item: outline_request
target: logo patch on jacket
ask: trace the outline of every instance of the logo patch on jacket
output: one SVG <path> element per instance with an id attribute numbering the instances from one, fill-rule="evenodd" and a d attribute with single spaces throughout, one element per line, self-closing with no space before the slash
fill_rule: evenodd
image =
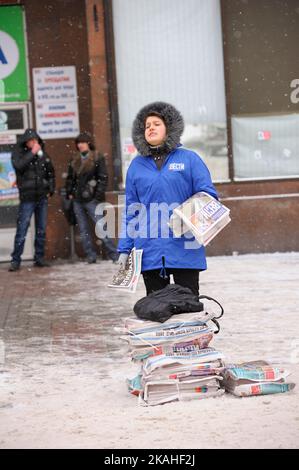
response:
<path id="1" fill-rule="evenodd" d="M 180 171 L 184 170 L 185 166 L 184 163 L 170 163 L 169 166 L 169 170 L 174 171 Z"/>

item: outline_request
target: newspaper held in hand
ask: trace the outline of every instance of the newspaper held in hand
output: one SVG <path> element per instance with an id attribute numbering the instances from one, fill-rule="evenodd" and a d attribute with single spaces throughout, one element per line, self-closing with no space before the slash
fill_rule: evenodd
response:
<path id="1" fill-rule="evenodd" d="M 122 290 L 134 293 L 137 287 L 141 271 L 141 266 L 142 254 L 143 250 L 137 250 L 133 248 L 128 257 L 125 268 L 120 268 L 113 278 L 112 281 L 107 287 L 122 289 Z"/>
<path id="2" fill-rule="evenodd" d="M 200 245 L 206 246 L 231 220 L 229 215 L 230 210 L 214 198 L 207 193 L 203 192 L 198 192 L 179 206 L 175 208 L 169 222 L 170 227 L 176 237 L 179 237 L 190 231 L 191 231 Z"/>

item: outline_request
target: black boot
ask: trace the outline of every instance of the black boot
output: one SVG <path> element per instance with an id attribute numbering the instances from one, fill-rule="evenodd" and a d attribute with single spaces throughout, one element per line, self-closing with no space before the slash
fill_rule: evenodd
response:
<path id="1" fill-rule="evenodd" d="M 34 262 L 34 266 L 37 267 L 50 267 L 50 264 L 43 259 L 41 259 L 43 258 L 39 259 Z"/>
<path id="2" fill-rule="evenodd" d="M 18 262 L 14 261 L 12 261 L 9 268 L 9 271 L 12 272 L 16 271 L 20 269 L 20 264 Z"/>

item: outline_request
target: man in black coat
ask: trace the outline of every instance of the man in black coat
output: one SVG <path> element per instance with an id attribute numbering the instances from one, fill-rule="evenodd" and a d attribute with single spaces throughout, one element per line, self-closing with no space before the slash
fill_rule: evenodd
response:
<path id="1" fill-rule="evenodd" d="M 27 129 L 21 137 L 12 154 L 12 163 L 16 172 L 17 184 L 19 191 L 20 202 L 17 221 L 17 227 L 12 255 L 12 259 L 9 271 L 16 271 L 20 268 L 21 260 L 27 233 L 33 213 L 35 217 L 35 247 L 34 265 L 38 267 L 48 266 L 44 259 L 46 232 L 48 197 L 53 195 L 55 190 L 55 174 L 53 166 L 49 157 L 44 149 L 44 143 L 37 133 L 34 129 Z"/>
<path id="2" fill-rule="evenodd" d="M 108 178 L 105 161 L 105 158 L 97 153 L 90 134 L 86 132 L 81 132 L 75 140 L 76 152 L 68 166 L 68 171 L 66 181 L 66 194 L 68 199 L 73 199 L 73 203 L 74 211 L 79 228 L 83 248 L 89 264 L 96 263 L 97 254 L 93 242 L 90 230 L 89 219 L 95 224 L 103 217 L 96 214 L 97 204 L 105 202 L 105 193 L 107 186 Z M 112 239 L 107 236 L 101 239 L 108 257 L 115 262 L 118 260 L 119 255 Z"/>

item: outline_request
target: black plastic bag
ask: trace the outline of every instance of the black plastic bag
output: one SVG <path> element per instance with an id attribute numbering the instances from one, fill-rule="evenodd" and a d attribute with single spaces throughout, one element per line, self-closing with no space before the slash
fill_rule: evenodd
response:
<path id="1" fill-rule="evenodd" d="M 62 210 L 67 220 L 70 225 L 76 225 L 76 217 L 74 212 L 73 203 L 73 199 L 68 199 L 66 196 L 65 190 L 62 189 L 61 191 L 62 205 Z"/>
<path id="2" fill-rule="evenodd" d="M 169 284 L 164 288 L 154 292 L 145 297 L 141 298 L 134 306 L 134 311 L 138 318 L 146 320 L 154 321 L 163 323 L 173 315 L 182 313 L 197 312 L 203 311 L 204 307 L 203 303 L 199 301 L 197 296 L 188 288 L 175 284 Z"/>

